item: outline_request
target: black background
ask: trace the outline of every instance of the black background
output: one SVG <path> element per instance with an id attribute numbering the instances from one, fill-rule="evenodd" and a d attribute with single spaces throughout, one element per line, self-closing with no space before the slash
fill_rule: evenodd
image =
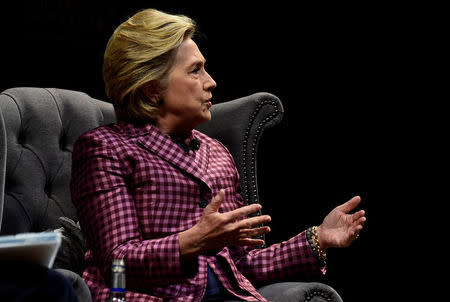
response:
<path id="1" fill-rule="evenodd" d="M 412 78 L 418 65 L 416 42 L 410 37 L 420 33 L 421 14 L 415 14 L 412 22 L 409 8 L 372 4 L 290 4 L 275 0 L 268 3 L 249 4 L 243 1 L 198 3 L 166 1 L 18 1 L 3 8 L 0 32 L 1 77 L 0 90 L 18 86 L 56 87 L 83 91 L 96 98 L 106 100 L 101 72 L 102 58 L 106 43 L 115 28 L 138 10 L 151 7 L 192 17 L 198 24 L 199 35 L 196 40 L 207 61 L 206 68 L 218 84 L 214 93 L 213 104 L 262 91 L 273 93 L 280 98 L 286 111 L 282 123 L 266 133 L 261 142 L 258 157 L 259 186 L 264 212 L 272 215 L 272 233 L 267 236 L 268 244 L 285 240 L 312 225 L 317 225 L 332 208 L 356 195 L 362 196 L 361 208 L 366 210 L 368 221 L 359 239 L 350 248 L 329 250 L 328 274 L 322 281 L 333 286 L 346 301 L 365 301 L 384 296 L 390 283 L 398 274 L 398 242 L 392 243 L 392 237 L 399 236 L 399 224 L 394 213 L 420 191 L 415 175 L 421 164 L 417 160 L 421 149 L 416 137 L 422 137 L 427 116 L 410 99 L 421 92 Z"/>

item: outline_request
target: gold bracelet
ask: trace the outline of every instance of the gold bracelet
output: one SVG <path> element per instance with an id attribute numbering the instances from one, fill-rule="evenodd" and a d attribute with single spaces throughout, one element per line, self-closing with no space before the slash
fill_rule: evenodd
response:
<path id="1" fill-rule="evenodd" d="M 318 227 L 317 226 L 313 226 L 311 229 L 311 237 L 313 241 L 314 244 L 314 248 L 316 249 L 317 254 L 318 254 L 320 259 L 325 263 L 326 263 L 326 252 L 322 250 L 319 244 L 318 235 L 317 231 Z"/>

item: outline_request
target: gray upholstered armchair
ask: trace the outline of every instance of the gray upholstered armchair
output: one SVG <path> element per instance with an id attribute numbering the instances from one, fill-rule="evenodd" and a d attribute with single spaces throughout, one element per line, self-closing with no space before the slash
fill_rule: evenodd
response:
<path id="1" fill-rule="evenodd" d="M 77 221 L 76 209 L 71 202 L 69 186 L 71 167 L 71 151 L 76 140 L 81 133 L 101 125 L 115 122 L 115 117 L 112 105 L 92 98 L 80 92 L 58 89 L 30 88 L 15 88 L 4 91 L 0 96 L 0 234 L 12 234 L 24 232 L 38 232 L 59 229 L 63 231 L 63 243 L 56 259 L 54 266 L 71 281 L 81 302 L 91 300 L 88 288 L 80 277 L 83 266 L 84 245 L 81 231 L 73 221 Z M 258 93 L 250 96 L 212 106 L 213 120 L 198 129 L 219 140 L 227 146 L 234 157 L 242 182 L 242 194 L 247 203 L 259 202 L 256 169 L 256 154 L 259 140 L 265 129 L 277 124 L 283 117 L 283 108 L 278 98 L 268 93 Z M 330 287 L 318 282 L 287 282 L 269 285 L 261 289 L 262 294 L 275 301 L 341 301 L 339 295 Z"/>

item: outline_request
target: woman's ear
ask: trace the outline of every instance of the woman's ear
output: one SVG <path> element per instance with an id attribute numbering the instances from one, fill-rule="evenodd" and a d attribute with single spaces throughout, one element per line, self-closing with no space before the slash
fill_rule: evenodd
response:
<path id="1" fill-rule="evenodd" d="M 160 88 L 159 84 L 157 80 L 151 80 L 143 85 L 141 89 L 147 99 L 155 105 L 158 106 L 158 103 L 161 98 L 160 92 Z"/>

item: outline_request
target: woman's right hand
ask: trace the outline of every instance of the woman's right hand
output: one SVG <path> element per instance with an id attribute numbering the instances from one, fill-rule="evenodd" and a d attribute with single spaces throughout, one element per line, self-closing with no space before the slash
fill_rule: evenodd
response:
<path id="1" fill-rule="evenodd" d="M 242 219 L 244 217 L 261 209 L 261 205 L 257 204 L 253 204 L 242 207 L 226 213 L 219 213 L 219 208 L 224 200 L 225 194 L 224 190 L 221 190 L 212 200 L 209 205 L 205 208 L 200 220 L 195 226 L 179 234 L 180 253 L 183 260 L 189 260 L 203 253 L 213 250 L 220 250 L 227 246 L 259 246 L 264 244 L 264 240 L 253 238 L 270 232 L 269 226 L 255 227 L 271 221 L 271 217 L 267 215 L 258 216 Z"/>

